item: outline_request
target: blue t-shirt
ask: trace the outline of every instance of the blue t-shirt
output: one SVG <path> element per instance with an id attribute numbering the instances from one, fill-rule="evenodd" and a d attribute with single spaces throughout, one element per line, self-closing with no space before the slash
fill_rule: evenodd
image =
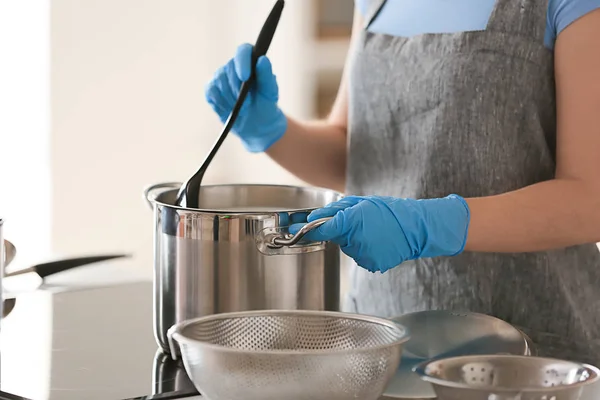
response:
<path id="1" fill-rule="evenodd" d="M 407 37 L 421 34 L 434 33 L 448 33 L 485 30 L 497 0 L 388 0 L 378 17 L 372 24 L 369 30 L 376 33 Z M 552 50 L 558 34 L 576 20 L 596 9 L 600 9 L 600 0 L 549 0 L 545 41 L 545 46 Z M 363 15 L 367 12 L 369 0 L 355 0 L 356 5 Z"/>

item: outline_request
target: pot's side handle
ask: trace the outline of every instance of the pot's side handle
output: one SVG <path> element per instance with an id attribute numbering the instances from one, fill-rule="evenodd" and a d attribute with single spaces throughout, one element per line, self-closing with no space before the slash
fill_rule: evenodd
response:
<path id="1" fill-rule="evenodd" d="M 146 202 L 151 209 L 153 209 L 153 202 L 159 194 L 163 193 L 167 189 L 178 189 L 182 186 L 182 182 L 170 182 L 166 183 L 162 183 L 149 186 L 144 189 L 143 193 L 143 197 Z"/>
<path id="2" fill-rule="evenodd" d="M 294 235 L 285 232 L 288 227 L 275 227 L 265 228 L 256 235 L 255 240 L 258 251 L 265 255 L 277 255 L 300 254 L 325 250 L 325 242 L 315 242 L 301 243 L 302 239 L 309 231 L 318 227 L 331 219 L 329 216 L 328 218 L 319 219 L 306 224 Z"/>
<path id="3" fill-rule="evenodd" d="M 297 244 L 309 231 L 318 227 L 322 225 L 331 219 L 331 217 L 327 217 L 310 222 L 303 226 L 295 235 L 288 237 L 274 237 L 269 245 L 270 247 L 275 248 L 280 248 L 284 246 L 293 246 Z"/>

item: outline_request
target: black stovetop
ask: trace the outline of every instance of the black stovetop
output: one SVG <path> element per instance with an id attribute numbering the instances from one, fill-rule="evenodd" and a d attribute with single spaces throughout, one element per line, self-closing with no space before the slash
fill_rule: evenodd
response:
<path id="1" fill-rule="evenodd" d="M 2 322 L 0 337 L 1 355 L 1 399 L 70 400 L 178 399 L 198 395 L 180 363 L 173 360 L 160 351 L 153 337 L 152 324 L 152 282 L 136 282 L 104 287 L 52 292 L 40 290 L 18 296 L 14 310 Z"/>

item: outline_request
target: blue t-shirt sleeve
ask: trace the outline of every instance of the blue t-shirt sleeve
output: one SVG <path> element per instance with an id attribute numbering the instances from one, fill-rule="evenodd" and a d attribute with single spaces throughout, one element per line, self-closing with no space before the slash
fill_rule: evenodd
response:
<path id="1" fill-rule="evenodd" d="M 600 0 L 549 0 L 547 28 L 546 30 L 545 45 L 552 49 L 559 34 L 567 27 L 578 19 L 591 12 L 600 8 Z"/>

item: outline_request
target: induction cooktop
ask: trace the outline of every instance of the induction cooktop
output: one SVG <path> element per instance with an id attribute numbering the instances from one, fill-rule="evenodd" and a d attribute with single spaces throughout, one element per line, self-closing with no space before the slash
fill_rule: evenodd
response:
<path id="1" fill-rule="evenodd" d="M 198 394 L 179 361 L 173 360 L 159 349 L 153 337 L 152 282 L 131 282 L 103 287 L 79 288 L 74 290 L 56 291 L 39 290 L 19 295 L 14 309 L 2 322 L 0 337 L 1 356 L 0 361 L 0 399 L 51 400 L 137 400 L 146 399 L 159 400 L 197 398 Z"/>

